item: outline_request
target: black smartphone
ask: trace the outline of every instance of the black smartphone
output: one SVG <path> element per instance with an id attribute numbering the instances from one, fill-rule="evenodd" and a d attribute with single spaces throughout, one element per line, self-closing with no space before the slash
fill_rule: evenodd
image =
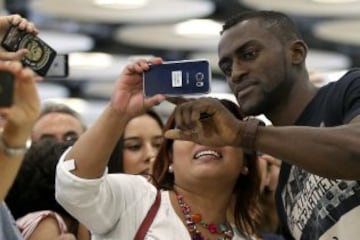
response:
<path id="1" fill-rule="evenodd" d="M 68 54 L 57 54 L 54 59 L 49 69 L 46 74 L 46 77 L 55 78 L 67 77 L 69 73 Z"/>
<path id="2" fill-rule="evenodd" d="M 37 73 L 42 76 L 45 76 L 53 61 L 56 55 L 56 51 L 47 44 L 42 40 L 36 36 L 23 30 L 21 30 L 16 26 L 12 26 L 6 33 L 1 43 L 2 47 L 8 51 L 16 51 L 22 48 L 28 48 L 29 52 L 22 60 L 23 65 L 27 66 L 33 69 Z"/>
<path id="3" fill-rule="evenodd" d="M 143 86 L 144 96 L 149 97 L 158 94 L 163 94 L 169 96 L 176 96 L 200 94 L 206 94 L 210 92 L 211 86 L 211 73 L 209 61 L 204 59 L 197 60 L 186 60 L 165 62 L 161 64 L 157 64 L 151 65 L 149 70 L 143 73 Z"/>
<path id="4" fill-rule="evenodd" d="M 14 78 L 12 73 L 7 71 L 1 70 L 0 71 L 0 107 L 10 107 L 13 103 L 14 81 Z"/>

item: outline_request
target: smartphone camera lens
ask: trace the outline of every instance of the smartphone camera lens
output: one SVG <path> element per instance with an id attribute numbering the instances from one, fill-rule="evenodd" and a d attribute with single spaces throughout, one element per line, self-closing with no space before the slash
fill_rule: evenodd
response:
<path id="1" fill-rule="evenodd" d="M 202 81 L 204 78 L 204 74 L 201 72 L 197 72 L 195 76 L 196 81 Z"/>
<path id="2" fill-rule="evenodd" d="M 197 72 L 195 75 L 196 82 L 196 86 L 199 87 L 203 87 L 204 85 L 204 81 L 203 83 L 204 78 L 204 74 L 201 72 Z"/>
<path id="3" fill-rule="evenodd" d="M 200 81 L 197 81 L 196 84 L 197 87 L 203 87 L 204 86 L 204 82 Z"/>

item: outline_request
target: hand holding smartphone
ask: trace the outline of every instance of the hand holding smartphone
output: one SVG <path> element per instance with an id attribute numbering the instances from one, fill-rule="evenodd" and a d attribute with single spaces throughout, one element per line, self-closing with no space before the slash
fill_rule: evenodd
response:
<path id="1" fill-rule="evenodd" d="M 22 61 L 23 64 L 33 69 L 37 73 L 42 76 L 45 76 L 53 61 L 56 55 L 56 51 L 47 44 L 42 40 L 32 34 L 20 29 L 16 26 L 11 26 L 5 35 L 1 43 L 2 47 L 8 51 L 14 52 L 22 48 L 27 48 L 29 52 Z"/>
<path id="2" fill-rule="evenodd" d="M 149 70 L 143 73 L 143 86 L 144 96 L 149 97 L 158 94 L 163 94 L 169 96 L 176 96 L 200 94 L 206 94 L 210 92 L 211 86 L 211 72 L 208 60 L 201 59 L 199 60 L 188 60 L 165 62 L 162 64 L 157 64 L 151 65 Z"/>

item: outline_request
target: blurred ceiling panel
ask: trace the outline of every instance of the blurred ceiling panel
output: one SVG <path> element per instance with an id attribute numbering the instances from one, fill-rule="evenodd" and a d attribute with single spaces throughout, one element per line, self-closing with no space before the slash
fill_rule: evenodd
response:
<path id="1" fill-rule="evenodd" d="M 49 0 L 32 0 L 30 7 L 33 12 L 37 14 L 44 14 L 59 18 L 75 20 L 84 22 L 120 24 L 127 23 L 140 23 L 144 24 L 164 22 L 172 22 L 186 19 L 194 17 L 202 17 L 207 16 L 213 13 L 215 9 L 215 5 L 212 1 L 202 0 L 135 0 L 128 1 L 120 0 L 61 0 L 61 2 Z"/>
<path id="2" fill-rule="evenodd" d="M 301 16 L 316 17 L 355 17 L 359 16 L 360 10 L 360 0 L 290 0 L 292 1 L 286 0 L 239 0 L 240 3 L 250 8 L 256 9 L 267 10 L 272 10 L 281 11 L 289 14 Z"/>

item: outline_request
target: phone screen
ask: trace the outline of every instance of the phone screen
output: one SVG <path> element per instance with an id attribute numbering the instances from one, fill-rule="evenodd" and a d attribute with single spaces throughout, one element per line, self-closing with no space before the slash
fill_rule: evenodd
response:
<path id="1" fill-rule="evenodd" d="M 165 62 L 162 64 L 157 64 L 151 65 L 149 70 L 143 73 L 143 81 L 144 95 L 148 97 L 157 94 L 164 94 L 170 96 L 175 96 L 199 94 L 205 94 L 210 92 L 211 75 L 209 62 L 206 60 L 185 60 L 181 61 Z"/>

